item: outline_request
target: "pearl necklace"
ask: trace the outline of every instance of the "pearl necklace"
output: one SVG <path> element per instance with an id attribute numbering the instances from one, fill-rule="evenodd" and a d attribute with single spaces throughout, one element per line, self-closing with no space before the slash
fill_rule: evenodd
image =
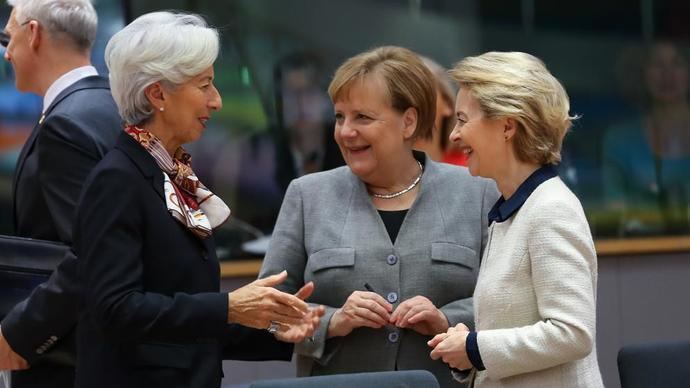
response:
<path id="1" fill-rule="evenodd" d="M 417 163 L 420 169 L 420 173 L 410 185 L 404 189 L 400 191 L 394 193 L 388 194 L 379 194 L 371 192 L 370 193 L 373 197 L 381 199 L 390 199 L 398 197 L 408 192 L 417 186 L 421 179 L 423 172 L 423 168 L 421 163 L 418 160 Z"/>

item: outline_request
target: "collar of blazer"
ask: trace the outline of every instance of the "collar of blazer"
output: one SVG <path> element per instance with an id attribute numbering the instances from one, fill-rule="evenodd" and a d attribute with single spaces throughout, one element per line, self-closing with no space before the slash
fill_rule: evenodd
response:
<path id="1" fill-rule="evenodd" d="M 110 90 L 109 82 L 108 79 L 99 75 L 94 75 L 83 78 L 74 83 L 59 93 L 50 105 L 45 111 L 42 117 L 47 117 L 58 104 L 68 96 L 80 90 L 89 89 L 105 89 Z"/>
<path id="2" fill-rule="evenodd" d="M 115 147 L 123 152 L 137 167 L 144 176 L 150 180 L 154 189 L 163 200 L 165 200 L 164 191 L 164 179 L 163 172 L 154 159 L 139 143 L 123 130 L 117 140 Z"/>

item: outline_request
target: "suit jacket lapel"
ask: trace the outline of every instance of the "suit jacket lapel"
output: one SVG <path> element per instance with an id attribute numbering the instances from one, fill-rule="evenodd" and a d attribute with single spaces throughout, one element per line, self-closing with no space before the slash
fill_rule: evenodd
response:
<path id="1" fill-rule="evenodd" d="M 12 199 L 13 203 L 13 224 L 16 229 L 17 225 L 17 191 L 20 175 L 25 163 L 27 156 L 34 145 L 38 136 L 44 115 L 34 126 L 30 135 L 21 150 L 17 161 L 13 178 L 13 183 L 12 187 L 13 193 Z"/>

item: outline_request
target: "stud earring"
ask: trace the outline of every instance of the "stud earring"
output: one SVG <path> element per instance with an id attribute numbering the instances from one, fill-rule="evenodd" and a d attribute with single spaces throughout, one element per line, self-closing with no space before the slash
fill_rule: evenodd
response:
<path id="1" fill-rule="evenodd" d="M 159 111 L 162 112 L 164 111 L 164 107 L 159 107 Z"/>

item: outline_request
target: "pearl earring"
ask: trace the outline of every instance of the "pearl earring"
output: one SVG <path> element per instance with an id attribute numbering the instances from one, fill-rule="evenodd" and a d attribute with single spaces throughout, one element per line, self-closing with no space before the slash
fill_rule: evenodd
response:
<path id="1" fill-rule="evenodd" d="M 164 111 L 164 107 L 159 107 L 159 111 L 162 112 Z"/>

